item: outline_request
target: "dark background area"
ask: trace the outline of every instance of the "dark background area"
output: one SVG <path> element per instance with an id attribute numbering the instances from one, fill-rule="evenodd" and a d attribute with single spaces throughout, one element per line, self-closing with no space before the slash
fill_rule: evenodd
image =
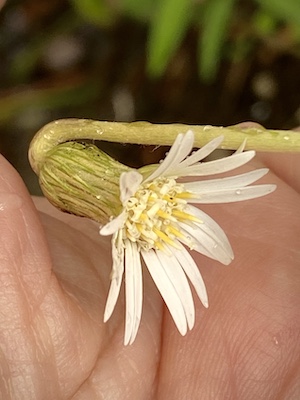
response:
<path id="1" fill-rule="evenodd" d="M 27 152 L 30 141 L 37 130 L 48 122 L 56 119 L 70 117 L 123 121 L 145 120 L 158 123 L 178 122 L 192 124 L 231 125 L 242 121 L 255 120 L 268 128 L 287 129 L 300 125 L 300 13 L 280 16 L 280 12 L 263 8 L 258 0 L 235 1 L 230 13 L 225 32 L 219 34 L 219 47 L 214 55 L 216 61 L 211 75 L 201 72 L 201 61 L 201 34 L 205 32 L 205 18 L 198 24 L 210 0 L 191 1 L 191 7 L 196 7 L 181 37 L 174 36 L 175 46 L 172 54 L 166 54 L 167 63 L 157 71 L 151 70 L 151 50 L 149 46 L 159 11 L 157 1 L 145 0 L 108 1 L 98 0 L 81 1 L 49 0 L 6 1 L 0 13 L 0 150 L 18 170 L 33 193 L 38 193 L 36 180 L 27 161 Z M 134 166 L 140 165 L 160 157 L 160 152 L 147 153 L 145 149 L 111 145 L 109 149 L 117 158 Z M 203 42 L 204 49 L 211 43 Z M 169 23 L 172 29 L 172 16 Z M 292 6 L 298 4 L 291 0 Z"/>

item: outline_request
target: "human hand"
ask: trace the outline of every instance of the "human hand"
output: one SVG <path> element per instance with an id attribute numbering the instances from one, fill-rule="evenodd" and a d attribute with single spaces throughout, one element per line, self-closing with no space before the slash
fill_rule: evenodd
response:
<path id="1" fill-rule="evenodd" d="M 0 201 L 1 241 L 0 309 L 1 361 L 0 399 L 8 400 L 119 399 L 150 400 L 213 399 L 248 400 L 266 399 L 295 400 L 300 397 L 300 323 L 299 316 L 300 294 L 300 255 L 299 248 L 300 226 L 299 198 L 300 184 L 300 155 L 267 154 L 256 158 L 251 166 L 260 167 L 264 161 L 272 170 L 264 179 L 279 186 L 272 195 L 259 199 L 233 204 L 201 207 L 222 225 L 229 238 L 235 254 L 235 260 L 227 267 L 198 254 L 194 255 L 205 281 L 211 306 L 206 310 L 196 298 L 196 325 L 184 338 L 180 336 L 147 271 L 143 274 L 145 281 L 143 315 L 137 338 L 133 345 L 123 347 L 124 307 L 122 294 L 112 317 L 105 325 L 102 321 L 111 268 L 110 239 L 99 237 L 97 225 L 90 221 L 64 214 L 56 210 L 43 199 L 36 199 L 36 210 L 19 176 L 5 160 L 1 159 Z"/>

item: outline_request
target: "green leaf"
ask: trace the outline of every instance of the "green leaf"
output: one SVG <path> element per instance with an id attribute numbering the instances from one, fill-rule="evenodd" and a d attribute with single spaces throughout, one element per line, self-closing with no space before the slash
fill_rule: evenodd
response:
<path id="1" fill-rule="evenodd" d="M 202 31 L 200 36 L 198 53 L 199 57 L 199 65 L 200 75 L 205 81 L 210 82 L 214 79 L 217 71 L 222 54 L 222 47 L 226 37 L 226 32 L 232 13 L 235 0 L 208 0 L 203 11 L 204 13 L 202 25 Z"/>
<path id="2" fill-rule="evenodd" d="M 140 21 L 149 21 L 150 17 L 152 16 L 156 1 L 152 0 L 122 0 L 119 5 L 123 13 L 128 15 Z"/>
<path id="3" fill-rule="evenodd" d="M 149 75 L 153 77 L 157 77 L 163 74 L 169 61 L 180 44 L 184 36 L 189 25 L 192 6 L 191 0 L 161 0 L 152 19 L 150 29 L 148 43 L 148 60 L 147 67 Z"/>
<path id="4" fill-rule="evenodd" d="M 263 8 L 271 13 L 277 18 L 288 23 L 299 25 L 300 23 L 300 0 L 256 0 L 257 3 Z"/>
<path id="5" fill-rule="evenodd" d="M 262 9 L 259 9 L 254 15 L 252 21 L 254 29 L 260 36 L 266 37 L 271 35 L 275 32 L 277 24 L 277 20 L 273 17 L 275 16 L 271 14 Z"/>
<path id="6" fill-rule="evenodd" d="M 86 20 L 100 26 L 110 26 L 114 19 L 113 12 L 112 14 L 112 9 L 108 6 L 104 0 L 70 0 L 74 8 L 78 14 Z"/>

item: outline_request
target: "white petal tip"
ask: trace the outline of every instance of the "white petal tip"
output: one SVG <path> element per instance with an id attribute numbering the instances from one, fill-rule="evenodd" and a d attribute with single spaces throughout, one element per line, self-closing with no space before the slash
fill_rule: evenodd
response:
<path id="1" fill-rule="evenodd" d="M 188 326 L 190 332 L 194 327 L 195 325 L 195 319 L 194 317 L 192 321 L 188 321 Z"/>
<path id="2" fill-rule="evenodd" d="M 126 346 L 132 343 L 134 339 L 133 340 L 132 333 L 132 332 L 125 331 L 127 332 L 125 332 L 124 341 L 124 345 Z"/>
<path id="3" fill-rule="evenodd" d="M 228 265 L 231 264 L 231 263 L 234 259 L 234 255 L 232 254 L 230 255 L 229 256 L 229 260 L 225 263 L 224 264 L 224 265 Z"/>
<path id="4" fill-rule="evenodd" d="M 205 308 L 209 308 L 209 305 L 208 300 L 202 300 L 202 303 Z"/>
<path id="5" fill-rule="evenodd" d="M 100 228 L 99 233 L 100 235 L 104 236 L 108 236 L 113 234 L 122 227 L 125 221 L 126 217 L 126 213 L 123 211 L 122 213 L 118 215 L 118 216 L 110 221 L 105 225 Z"/>
<path id="6" fill-rule="evenodd" d="M 115 230 L 113 224 L 109 223 L 105 225 L 99 229 L 99 234 L 102 236 L 108 236 L 113 234 L 116 230 L 116 228 Z"/>
<path id="7" fill-rule="evenodd" d="M 134 170 L 131 171 L 122 173 L 120 177 L 120 199 L 123 205 L 135 192 L 136 192 L 143 179 L 143 177 L 138 171 Z"/>
<path id="8" fill-rule="evenodd" d="M 114 310 L 105 310 L 103 318 L 103 322 L 106 323 L 110 318 L 112 314 L 112 311 Z"/>
<path id="9" fill-rule="evenodd" d="M 187 334 L 188 330 L 187 329 L 183 330 L 179 330 L 178 328 L 178 330 L 182 337 L 183 335 L 183 337 Z"/>
<path id="10" fill-rule="evenodd" d="M 188 137 L 189 139 L 194 141 L 194 134 L 192 130 L 188 130 L 185 135 L 185 137 Z"/>
<path id="11" fill-rule="evenodd" d="M 270 184 L 269 187 L 269 193 L 270 193 L 274 192 L 277 188 L 277 185 L 275 184 Z"/>
<path id="12" fill-rule="evenodd" d="M 102 236 L 107 236 L 106 231 L 106 226 L 104 226 L 99 229 L 99 234 Z"/>
<path id="13" fill-rule="evenodd" d="M 125 333 L 124 340 L 124 346 L 132 345 L 136 339 L 137 333 L 138 332 L 127 332 L 129 333 Z"/>

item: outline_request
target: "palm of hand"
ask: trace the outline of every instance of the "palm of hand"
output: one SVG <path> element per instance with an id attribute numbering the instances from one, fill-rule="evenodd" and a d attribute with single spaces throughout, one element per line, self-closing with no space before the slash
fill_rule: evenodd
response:
<path id="1" fill-rule="evenodd" d="M 235 260 L 228 268 L 200 256 L 196 259 L 208 288 L 210 308 L 206 311 L 196 299 L 197 319 L 195 329 L 184 338 L 179 335 L 149 276 L 145 274 L 144 308 L 141 326 L 135 344 L 123 347 L 123 305 L 120 301 L 111 320 L 106 324 L 101 323 L 108 288 L 111 263 L 109 241 L 98 236 L 98 227 L 89 221 L 66 215 L 55 210 L 44 200 L 36 200 L 37 206 L 43 213 L 38 215 L 20 179 L 5 160 L 1 159 L 1 222 L 2 226 L 0 303 L 1 367 L 0 398 L 41 400 L 64 399 L 119 399 L 152 400 L 211 399 L 299 399 L 300 335 L 299 307 L 300 303 L 300 256 L 298 244 L 300 234 L 299 185 L 292 176 L 300 162 L 296 156 L 265 156 L 265 160 L 282 179 L 268 174 L 268 181 L 278 183 L 278 191 L 265 198 L 235 205 L 206 207 L 207 211 L 218 221 L 228 235 L 235 252 Z"/>

